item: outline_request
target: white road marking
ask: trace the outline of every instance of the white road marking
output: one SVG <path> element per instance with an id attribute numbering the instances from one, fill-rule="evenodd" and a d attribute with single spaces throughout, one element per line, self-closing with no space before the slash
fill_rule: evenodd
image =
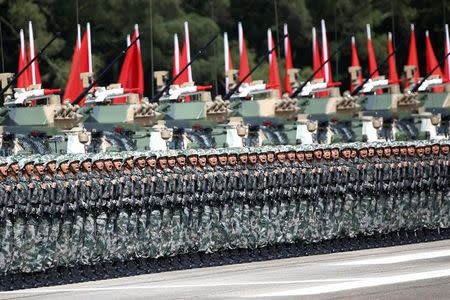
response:
<path id="1" fill-rule="evenodd" d="M 392 264 L 420 260 L 430 259 L 450 256 L 450 249 L 446 250 L 442 250 L 427 252 L 423 252 L 411 254 L 398 255 L 394 256 L 390 256 L 379 258 L 358 260 L 332 263 L 332 265 L 337 266 L 341 266 L 364 265 L 371 265 Z"/>
<path id="2" fill-rule="evenodd" d="M 5 294 L 22 294 L 45 293 L 71 292 L 96 291 L 123 290 L 144 289 L 156 289 L 179 288 L 201 288 L 216 287 L 239 286 L 275 285 L 290 284 L 315 283 L 360 281 L 365 278 L 342 278 L 334 279 L 332 278 L 328 279 L 285 281 L 250 282 L 220 283 L 189 284 L 175 285 L 141 285 L 135 286 L 131 285 L 127 286 L 116 286 L 75 288 L 47 287 L 32 289 L 17 290 L 13 291 L 0 292 L 0 295 Z M 102 282 L 96 282 L 96 285 L 100 285 Z M 82 285 L 83 283 L 78 284 Z"/>
<path id="3" fill-rule="evenodd" d="M 247 296 L 252 298 L 255 297 L 259 298 L 264 297 L 296 296 L 300 296 L 324 294 L 344 291 L 362 288 L 374 287 L 383 285 L 387 285 L 430 279 L 450 276 L 450 269 L 444 269 L 440 270 L 405 274 L 399 275 L 374 278 L 369 278 L 357 281 L 333 284 L 315 286 L 306 288 L 292 289 L 283 291 Z"/>

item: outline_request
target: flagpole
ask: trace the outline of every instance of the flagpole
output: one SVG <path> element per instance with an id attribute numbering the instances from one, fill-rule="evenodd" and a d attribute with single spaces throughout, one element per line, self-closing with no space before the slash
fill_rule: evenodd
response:
<path id="1" fill-rule="evenodd" d="M 90 23 L 88 22 L 86 26 L 87 33 L 88 47 L 88 62 L 89 72 L 93 72 L 92 58 L 91 45 L 91 32 Z"/>
<path id="2" fill-rule="evenodd" d="M 32 79 L 32 84 L 36 84 L 36 75 L 35 71 L 36 71 L 35 63 L 34 59 L 35 55 L 34 46 L 34 37 L 32 23 L 33 22 L 29 21 L 29 46 L 30 60 L 32 60 L 33 61 L 31 65 Z"/>
<path id="3" fill-rule="evenodd" d="M 150 56 L 151 76 L 151 81 L 150 79 L 151 85 L 151 91 L 152 99 L 154 96 L 154 77 L 153 50 L 153 5 L 152 6 L 153 0 L 149 0 L 150 20 Z"/>
<path id="4" fill-rule="evenodd" d="M 4 53 L 3 44 L 2 29 L 2 25 L 0 21 L 0 43 L 1 59 L 2 69 L 2 73 L 4 73 Z"/>

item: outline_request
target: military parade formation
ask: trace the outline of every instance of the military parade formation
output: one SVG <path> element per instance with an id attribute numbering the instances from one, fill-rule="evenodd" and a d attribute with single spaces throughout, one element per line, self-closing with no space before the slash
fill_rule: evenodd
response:
<path id="1" fill-rule="evenodd" d="M 148 152 L 109 152 L 90 155 L 35 156 L 25 155 L 11 156 L 0 161 L 1 222 L 0 227 L 0 270 L 2 274 L 42 271 L 54 267 L 92 265 L 104 262 L 123 261 L 139 258 L 155 258 L 197 253 L 212 253 L 232 249 L 254 249 L 282 243 L 312 243 L 346 237 L 365 236 L 411 230 L 450 228 L 449 152 L 450 140 L 433 141 L 341 144 L 337 145 L 305 145 L 270 147 Z"/>

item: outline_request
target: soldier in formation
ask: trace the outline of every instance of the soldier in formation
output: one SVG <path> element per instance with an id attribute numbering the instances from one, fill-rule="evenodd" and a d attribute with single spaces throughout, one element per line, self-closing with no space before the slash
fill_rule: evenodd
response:
<path id="1" fill-rule="evenodd" d="M 251 249 L 284 243 L 302 242 L 307 244 L 321 241 L 406 231 L 436 230 L 450 227 L 449 152 L 449 140 L 432 142 L 418 142 L 360 143 L 333 145 L 314 145 L 151 152 L 109 152 L 91 155 L 33 156 L 13 156 L 6 159 L 0 158 L 0 243 L 0 270 L 3 274 L 41 271 L 52 267 L 96 264 L 100 262 L 123 261 L 138 258 L 157 258 L 197 252 L 215 253 L 226 249 Z"/>

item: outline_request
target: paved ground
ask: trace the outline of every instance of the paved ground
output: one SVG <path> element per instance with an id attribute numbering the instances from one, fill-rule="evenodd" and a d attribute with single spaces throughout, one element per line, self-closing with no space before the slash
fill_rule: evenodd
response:
<path id="1" fill-rule="evenodd" d="M 200 299 L 205 298 L 224 299 L 244 298 L 297 299 L 302 297 L 320 299 L 450 299 L 450 240 L 436 242 L 351 252 L 244 264 L 191 270 L 179 271 L 68 285 L 0 293 L 0 299 L 179 299 Z"/>

